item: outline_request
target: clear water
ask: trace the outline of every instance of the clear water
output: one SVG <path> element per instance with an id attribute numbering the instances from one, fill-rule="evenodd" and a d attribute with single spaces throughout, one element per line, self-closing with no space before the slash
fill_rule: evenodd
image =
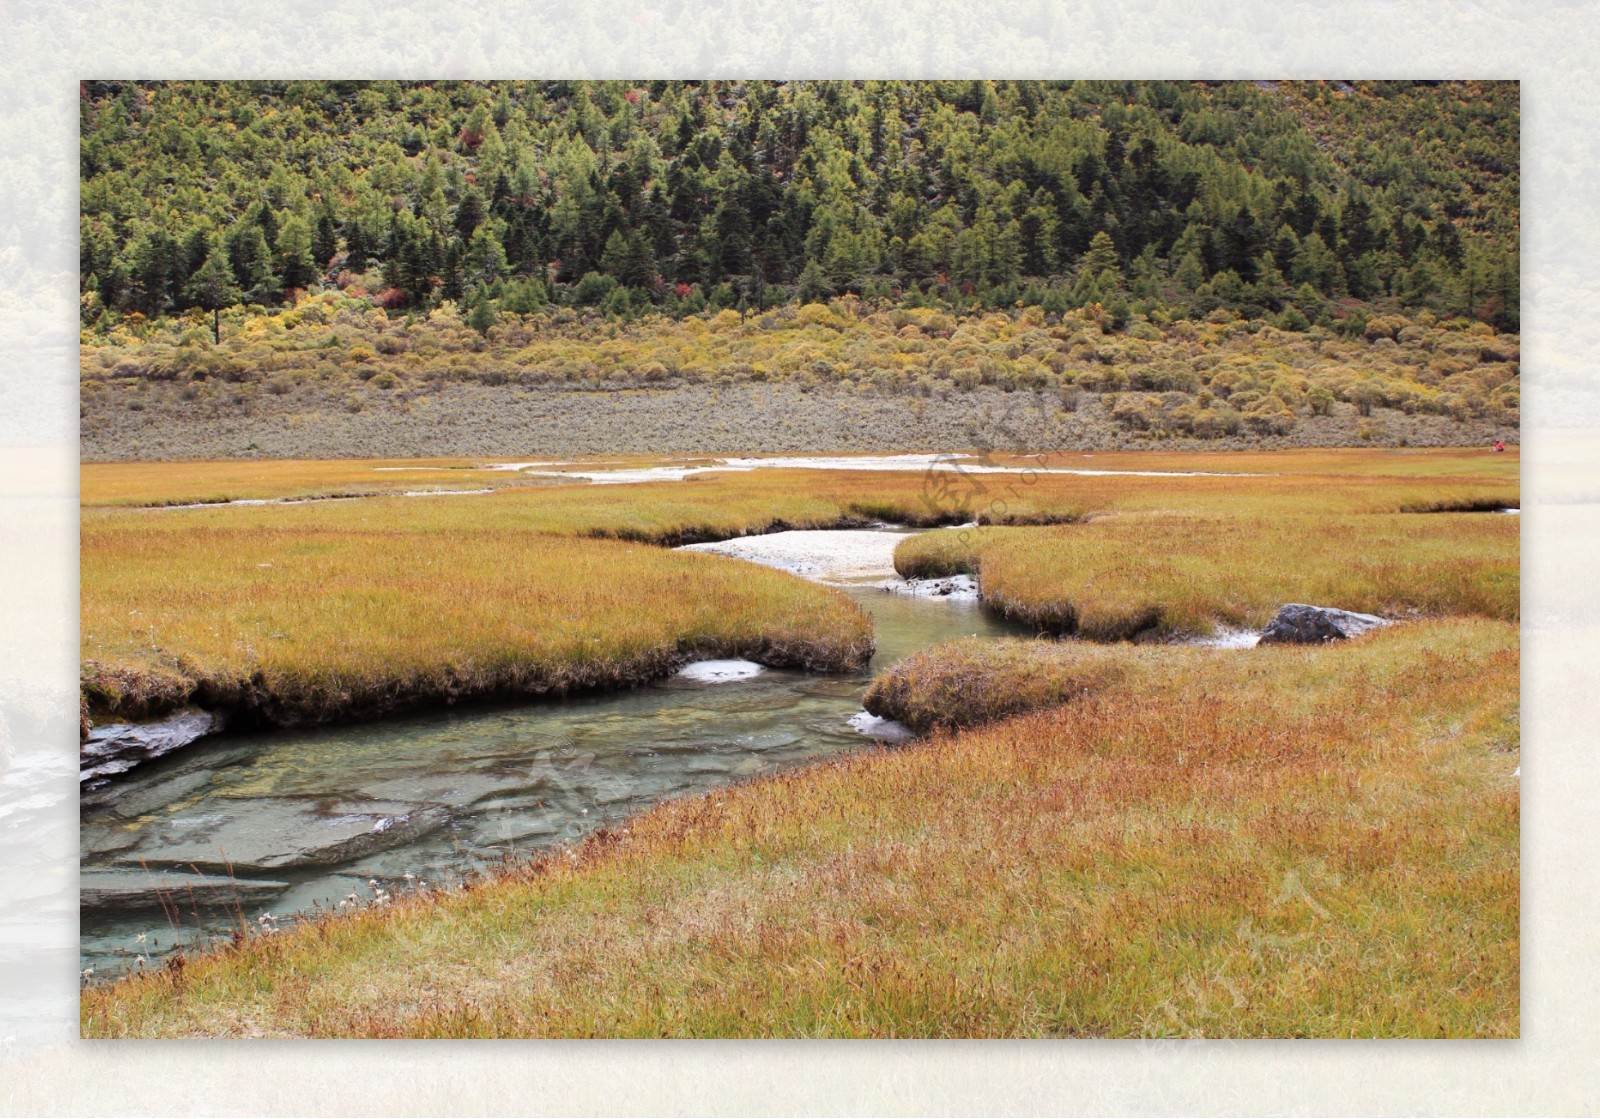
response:
<path id="1" fill-rule="evenodd" d="M 639 689 L 563 701 L 441 712 L 372 724 L 210 739 L 133 772 L 81 813 L 80 856 L 84 871 L 132 873 L 193 862 L 227 864 L 239 883 L 276 882 L 230 912 L 174 896 L 178 921 L 159 910 L 84 908 L 81 919 L 81 967 L 95 967 L 97 978 L 130 966 L 138 954 L 153 962 L 175 945 L 218 933 L 270 911 L 280 917 L 375 894 L 371 881 L 394 893 L 416 882 L 445 883 L 513 856 L 573 840 L 667 798 L 695 794 L 870 743 L 850 725 L 871 676 L 920 648 L 955 637 L 1020 633 L 970 601 L 920 598 L 857 585 L 845 589 L 873 615 L 878 651 L 865 671 L 832 677 L 769 669 L 745 680 L 706 683 L 677 677 Z M 355 834 L 359 850 L 344 850 L 336 840 Z"/>

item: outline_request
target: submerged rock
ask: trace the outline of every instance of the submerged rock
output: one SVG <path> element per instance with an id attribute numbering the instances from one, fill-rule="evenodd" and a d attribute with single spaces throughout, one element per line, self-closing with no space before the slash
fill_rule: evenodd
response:
<path id="1" fill-rule="evenodd" d="M 1357 637 L 1375 628 L 1390 624 L 1385 620 L 1377 616 L 1303 604 L 1292 603 L 1284 605 L 1260 635 L 1259 644 L 1317 644 Z"/>
<path id="2" fill-rule="evenodd" d="M 153 813 L 202 789 L 211 781 L 211 773 L 201 768 L 152 779 L 114 783 L 93 791 L 85 790 L 79 798 L 80 812 L 98 819 L 102 814 L 122 820 L 130 820 Z"/>
<path id="3" fill-rule="evenodd" d="M 143 724 L 111 724 L 91 729 L 80 751 L 80 785 L 89 789 L 99 788 L 112 776 L 126 772 L 138 765 L 164 756 L 222 728 L 223 720 L 213 713 L 191 708 L 179 711 L 159 722 Z"/>
<path id="4" fill-rule="evenodd" d="M 353 800 L 319 804 L 292 798 L 258 797 L 214 800 L 206 812 L 170 817 L 134 849 L 118 857 L 123 862 L 141 861 L 148 866 L 195 868 L 199 870 L 263 870 L 336 865 L 409 842 L 446 824 L 448 815 L 442 806 L 381 801 Z"/>
<path id="5" fill-rule="evenodd" d="M 239 879 L 218 875 L 137 870 L 85 870 L 80 873 L 79 884 L 80 905 L 85 910 L 154 910 L 169 907 L 185 913 L 195 906 L 212 909 L 254 904 L 268 900 L 288 889 L 289 883 L 282 881 Z"/>

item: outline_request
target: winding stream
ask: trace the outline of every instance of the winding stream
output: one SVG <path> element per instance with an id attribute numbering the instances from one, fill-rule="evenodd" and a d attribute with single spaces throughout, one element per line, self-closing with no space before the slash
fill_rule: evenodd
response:
<path id="1" fill-rule="evenodd" d="M 863 714 L 859 698 L 873 675 L 920 648 L 956 637 L 1024 632 L 984 611 L 970 595 L 892 594 L 885 561 L 903 532 L 887 528 L 872 532 L 774 534 L 765 556 L 758 537 L 695 549 L 724 550 L 840 586 L 873 615 L 878 651 L 865 671 L 825 676 L 750 667 L 746 662 L 704 662 L 685 673 L 643 688 L 561 701 L 439 712 L 363 725 L 209 739 L 142 767 L 85 798 L 81 821 L 81 965 L 104 977 L 143 956 L 152 962 L 175 945 L 271 914 L 284 916 L 422 882 L 445 883 L 518 854 L 573 840 L 667 798 L 695 794 L 855 747 L 894 730 Z M 164 912 L 154 886 L 179 918 Z"/>

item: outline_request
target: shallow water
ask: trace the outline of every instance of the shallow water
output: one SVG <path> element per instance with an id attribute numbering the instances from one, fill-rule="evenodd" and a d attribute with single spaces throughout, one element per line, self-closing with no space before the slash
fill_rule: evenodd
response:
<path id="1" fill-rule="evenodd" d="M 280 917 L 355 895 L 367 901 L 379 887 L 394 892 L 414 882 L 445 883 L 506 857 L 577 839 L 603 823 L 614 822 L 666 798 L 697 793 L 866 745 L 864 731 L 885 732 L 875 721 L 858 719 L 861 695 L 873 675 L 920 648 L 960 636 L 1022 633 L 968 600 L 896 594 L 866 583 L 845 588 L 874 618 L 878 651 L 865 671 L 832 677 L 769 669 L 752 676 L 714 672 L 712 681 L 677 676 L 634 690 L 566 701 L 434 713 L 373 724 L 209 739 L 140 769 L 85 802 L 79 836 L 86 905 L 81 918 L 81 963 L 102 976 L 128 966 L 141 953 L 153 962 L 177 942 L 217 933 L 269 911 Z M 182 912 L 176 922 L 149 898 L 142 911 L 128 906 L 153 875 L 166 880 L 168 902 Z M 229 871 L 248 891 L 233 910 L 214 898 Z"/>

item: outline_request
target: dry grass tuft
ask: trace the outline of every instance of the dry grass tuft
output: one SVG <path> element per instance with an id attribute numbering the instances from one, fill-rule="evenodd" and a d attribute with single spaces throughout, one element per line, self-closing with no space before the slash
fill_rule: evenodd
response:
<path id="1" fill-rule="evenodd" d="M 865 694 L 863 705 L 870 714 L 897 720 L 921 734 L 936 729 L 963 729 L 1036 709 L 1079 701 L 1117 689 L 1139 690 L 1138 682 L 1151 671 L 1169 671 L 1195 657 L 1221 652 L 1187 648 L 1133 649 L 1069 642 L 971 639 L 946 643 L 912 655 L 879 675 Z"/>

